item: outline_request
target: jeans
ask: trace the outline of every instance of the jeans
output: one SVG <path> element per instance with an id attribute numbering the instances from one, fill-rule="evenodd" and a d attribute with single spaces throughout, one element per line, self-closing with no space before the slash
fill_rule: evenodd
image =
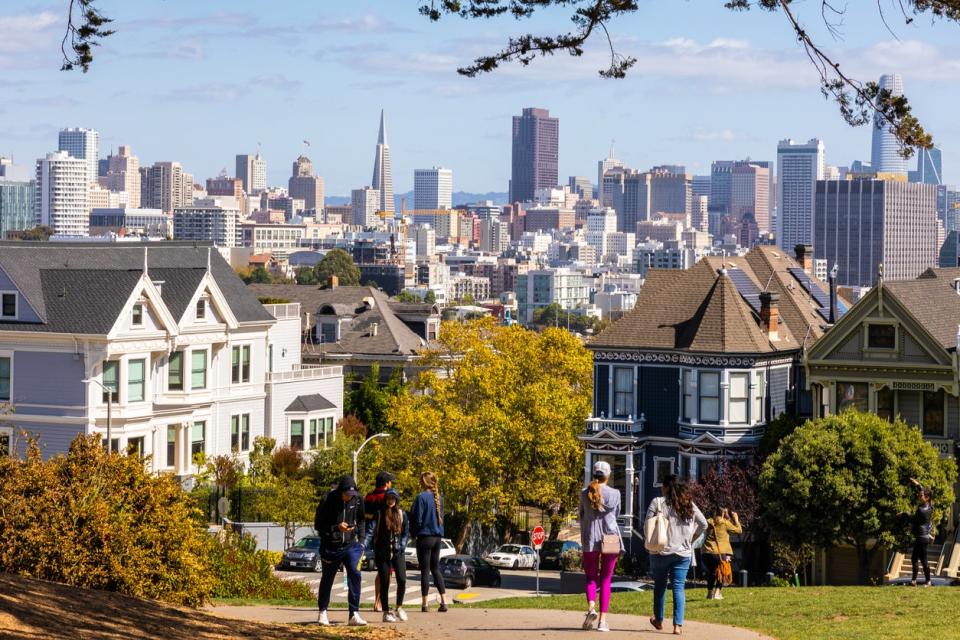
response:
<path id="1" fill-rule="evenodd" d="M 321 551 L 322 574 L 318 592 L 318 607 L 320 611 L 326 611 L 329 605 L 332 587 L 341 565 L 345 568 L 348 581 L 348 599 L 349 611 L 351 615 L 359 611 L 360 607 L 361 576 L 360 567 L 364 550 L 362 544 L 357 541 L 346 546 L 335 547 L 331 548 L 324 546 Z"/>
<path id="2" fill-rule="evenodd" d="M 656 621 L 663 621 L 665 612 L 666 591 L 668 576 L 672 584 L 673 598 L 673 624 L 679 626 L 684 624 L 685 600 L 685 582 L 691 563 L 691 558 L 673 554 L 667 555 L 651 555 L 650 560 L 655 583 L 654 587 L 653 614 Z"/>
<path id="3" fill-rule="evenodd" d="M 598 585 L 599 587 L 599 607 L 601 613 L 606 613 L 609 607 L 612 577 L 617 559 L 620 554 L 603 554 L 599 551 L 583 552 L 583 566 L 585 575 L 586 593 L 588 603 L 598 601 Z"/>
<path id="4" fill-rule="evenodd" d="M 385 556 L 377 556 L 375 560 L 378 574 L 379 590 L 378 596 L 384 611 L 389 611 L 390 569 L 394 570 L 397 585 L 396 602 L 396 608 L 402 608 L 404 599 L 406 582 L 406 564 L 402 551 L 394 554 L 392 558 Z"/>
<path id="5" fill-rule="evenodd" d="M 930 584 L 930 570 L 928 560 L 928 553 L 929 539 L 925 538 L 916 538 L 911 557 L 912 571 L 912 581 L 916 581 L 918 573 L 918 561 L 922 568 L 926 583 Z"/>
<path id="6" fill-rule="evenodd" d="M 417 538 L 416 547 L 421 579 L 421 595 L 425 597 L 429 594 L 430 578 L 431 574 L 438 593 L 445 594 L 445 584 L 439 568 L 441 541 L 440 536 L 423 536 Z"/>

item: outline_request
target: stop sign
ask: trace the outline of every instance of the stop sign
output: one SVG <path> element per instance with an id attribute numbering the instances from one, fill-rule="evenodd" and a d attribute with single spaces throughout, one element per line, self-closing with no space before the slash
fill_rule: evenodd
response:
<path id="1" fill-rule="evenodd" d="M 537 525 L 532 531 L 531 538 L 532 544 L 535 549 L 539 550 L 545 540 L 545 531 L 542 526 Z"/>

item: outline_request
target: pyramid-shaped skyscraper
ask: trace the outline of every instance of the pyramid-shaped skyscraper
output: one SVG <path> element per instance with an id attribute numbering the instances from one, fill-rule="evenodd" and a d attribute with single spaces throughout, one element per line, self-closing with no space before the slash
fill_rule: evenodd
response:
<path id="1" fill-rule="evenodd" d="M 380 203 L 379 210 L 391 213 L 395 211 L 389 147 L 386 138 L 384 113 L 381 109 L 381 115 L 372 182 L 372 188 L 380 191 Z"/>

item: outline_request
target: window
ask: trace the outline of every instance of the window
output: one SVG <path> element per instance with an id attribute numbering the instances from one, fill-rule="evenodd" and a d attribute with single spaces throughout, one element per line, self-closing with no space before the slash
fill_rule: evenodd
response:
<path id="1" fill-rule="evenodd" d="M 750 375 L 747 371 L 743 373 L 730 373 L 729 380 L 729 405 L 728 422 L 736 424 L 744 424 L 748 422 L 749 387 Z"/>
<path id="2" fill-rule="evenodd" d="M 201 421 L 193 423 L 191 431 L 191 459 L 193 459 L 197 454 L 205 452 L 205 422 Z"/>
<path id="3" fill-rule="evenodd" d="M 233 415 L 231 418 L 231 451 L 235 452 L 239 450 L 240 442 L 240 415 Z"/>
<path id="4" fill-rule="evenodd" d="M 5 318 L 17 318 L 17 293 L 3 293 L 0 297 L 0 317 Z"/>
<path id="5" fill-rule="evenodd" d="M 137 303 L 133 305 L 132 316 L 132 326 L 143 326 L 143 307 L 142 303 Z"/>
<path id="6" fill-rule="evenodd" d="M 837 382 L 837 412 L 839 413 L 849 408 L 853 408 L 862 412 L 866 412 L 868 408 L 868 384 L 859 382 Z"/>
<path id="7" fill-rule="evenodd" d="M 118 394 L 119 361 L 106 361 L 103 365 L 103 383 L 104 389 L 102 393 L 102 401 L 107 403 L 110 399 L 111 391 L 113 396 L 112 400 L 116 403 L 119 399 Z"/>
<path id="8" fill-rule="evenodd" d="M 321 423 L 321 430 L 324 422 L 324 419 L 309 419 L 309 448 L 313 449 L 317 448 L 318 440 L 318 422 Z"/>
<path id="9" fill-rule="evenodd" d="M 320 338 L 322 343 L 337 343 L 336 332 L 337 325 L 336 322 L 326 322 L 321 324 Z"/>
<path id="10" fill-rule="evenodd" d="M 274 347 L 272 343 L 268 347 L 268 372 L 273 373 L 273 361 Z"/>
<path id="11" fill-rule="evenodd" d="M 207 352 L 204 350 L 191 351 L 191 389 L 205 389 L 207 386 Z"/>
<path id="12" fill-rule="evenodd" d="M 896 349 L 896 326 L 889 324 L 869 324 L 867 327 L 867 344 L 869 349 Z"/>
<path id="13" fill-rule="evenodd" d="M 304 420 L 295 420 L 291 422 L 290 446 L 295 449 L 302 450 L 304 446 Z"/>
<path id="14" fill-rule="evenodd" d="M 654 457 L 654 470 L 655 474 L 654 481 L 654 486 L 662 486 L 663 480 L 674 473 L 674 458 L 660 458 Z"/>
<path id="15" fill-rule="evenodd" d="M 138 457 L 143 458 L 145 454 L 144 448 L 145 444 L 145 439 L 144 435 L 139 437 L 131 438 L 128 439 L 127 450 L 127 455 L 131 456 L 135 455 Z"/>
<path id="16" fill-rule="evenodd" d="M 249 414 L 232 415 L 231 422 L 231 450 L 235 452 L 249 450 Z"/>
<path id="17" fill-rule="evenodd" d="M 0 357 L 0 401 L 5 402 L 9 402 L 11 398 L 11 357 Z"/>
<path id="18" fill-rule="evenodd" d="M 683 370 L 682 380 L 683 388 L 683 397 L 682 418 L 686 421 L 691 421 L 695 420 L 696 414 L 697 388 L 697 381 L 696 372 L 689 370 Z"/>
<path id="19" fill-rule="evenodd" d="M 617 417 L 627 417 L 634 413 L 633 409 L 634 369 L 631 368 L 618 367 L 614 369 L 614 415 Z"/>
<path id="20" fill-rule="evenodd" d="M 176 467 L 176 438 L 177 428 L 174 426 L 168 426 L 167 429 L 166 458 L 166 467 Z"/>
<path id="21" fill-rule="evenodd" d="M 130 402 L 142 402 L 145 398 L 145 359 L 139 359 L 137 360 L 132 360 L 128 362 L 128 395 L 127 400 Z"/>
<path id="22" fill-rule="evenodd" d="M 935 392 L 927 391 L 923 392 L 923 424 L 922 429 L 924 435 L 937 436 L 944 436 L 944 391 L 941 389 Z"/>
<path id="23" fill-rule="evenodd" d="M 334 417 L 326 417 L 326 425 L 324 433 L 324 447 L 328 446 L 333 443 L 334 437 Z"/>
<path id="24" fill-rule="evenodd" d="M 680 476 L 685 479 L 691 479 L 691 457 L 687 456 L 680 456 Z"/>
<path id="25" fill-rule="evenodd" d="M 184 365 L 183 352 L 179 351 L 170 354 L 168 365 L 168 390 L 173 391 L 182 391 L 184 388 Z"/>
<path id="26" fill-rule="evenodd" d="M 719 378 L 719 372 L 707 372 L 701 371 L 699 374 L 699 422 L 719 422 L 720 397 Z"/>
<path id="27" fill-rule="evenodd" d="M 236 346 L 232 348 L 232 383 L 244 383 L 250 381 L 250 345 Z"/>
<path id="28" fill-rule="evenodd" d="M 118 453 L 120 446 L 120 438 L 112 438 L 110 442 L 110 451 L 114 453 Z M 102 441 L 103 446 L 106 448 L 107 444 L 106 438 L 103 438 Z"/>
<path id="29" fill-rule="evenodd" d="M 206 309 L 207 303 L 205 299 L 202 298 L 197 301 L 196 306 L 196 320 L 204 320 L 206 317 Z"/>
<path id="30" fill-rule="evenodd" d="M 764 405 L 766 378 L 765 371 L 756 371 L 756 381 L 753 396 L 753 404 L 751 418 L 754 423 L 758 423 L 763 422 L 765 418 L 764 411 Z"/>

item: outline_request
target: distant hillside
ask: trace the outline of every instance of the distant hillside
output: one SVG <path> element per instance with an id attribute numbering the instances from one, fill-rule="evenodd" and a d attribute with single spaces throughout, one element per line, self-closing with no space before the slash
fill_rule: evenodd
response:
<path id="1" fill-rule="evenodd" d="M 494 192 L 478 193 L 459 191 L 453 193 L 452 199 L 454 206 L 469 204 L 489 200 L 498 205 L 507 204 L 508 200 L 508 192 Z M 412 190 L 404 194 L 395 194 L 395 207 L 398 211 L 401 206 L 401 200 L 402 196 L 406 196 L 407 208 L 414 208 L 415 205 Z M 350 204 L 350 197 L 342 196 L 325 196 L 325 204 L 338 205 Z"/>

